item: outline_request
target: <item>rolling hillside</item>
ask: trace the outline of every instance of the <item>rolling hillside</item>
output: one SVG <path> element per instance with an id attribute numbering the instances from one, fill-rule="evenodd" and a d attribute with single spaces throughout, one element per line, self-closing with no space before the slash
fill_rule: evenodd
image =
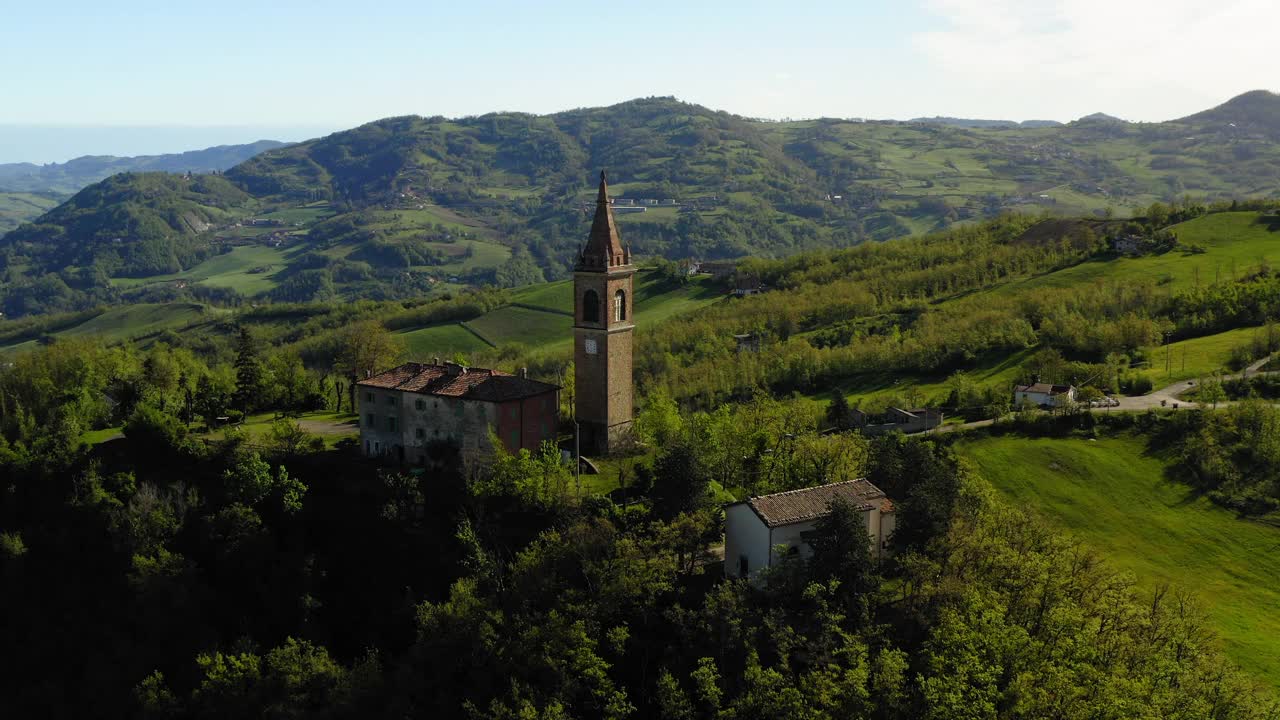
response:
<path id="1" fill-rule="evenodd" d="M 26 222 L 32 221 L 86 186 L 116 174 L 127 172 L 209 173 L 223 171 L 262 152 L 284 146 L 280 141 L 262 140 L 251 144 L 218 146 L 194 151 L 161 155 L 128 157 L 106 156 L 83 156 L 65 162 L 40 165 L 29 163 L 14 163 L 0 164 L 0 236 Z"/>
<path id="2" fill-rule="evenodd" d="M 528 351 L 569 352 L 572 339 L 572 281 L 559 281 L 522 288 L 514 292 L 509 303 L 472 320 L 403 330 L 398 333 L 411 355 L 418 358 L 449 357 L 517 346 Z M 653 271 L 641 270 L 635 278 L 635 310 L 637 327 L 645 328 L 671 317 L 693 311 L 724 299 L 723 292 L 711 286 L 709 278 L 701 277 L 684 286 L 664 282 Z"/>
<path id="3" fill-rule="evenodd" d="M 959 452 L 973 462 L 982 476 L 1017 505 L 1027 507 L 1069 531 L 1122 570 L 1133 572 L 1148 589 L 1166 583 L 1192 590 L 1225 643 L 1227 652 L 1235 661 L 1273 686 L 1280 685 L 1280 618 L 1275 614 L 1280 598 L 1274 579 L 1280 571 L 1280 529 L 1239 518 L 1188 488 L 1166 479 L 1167 460 L 1148 452 L 1141 438 L 1119 437 L 1095 440 L 1071 439 L 1031 439 L 1007 435 L 959 443 Z"/>
<path id="4" fill-rule="evenodd" d="M 222 183 L 186 184 L 147 174 L 120 176 L 40 218 L 0 240 L 10 293 L 43 274 L 56 273 L 72 290 L 100 300 L 110 278 L 181 275 L 228 245 L 259 244 L 296 246 L 272 283 L 254 289 L 286 300 L 423 295 L 435 287 L 484 284 L 517 285 L 563 277 L 586 230 L 590 180 L 601 167 L 609 169 L 625 238 L 639 256 L 716 258 L 752 255 L 773 256 L 926 232 L 1009 211 L 1070 215 L 1141 214 L 1151 202 L 1191 195 L 1209 198 L 1276 197 L 1280 150 L 1272 133 L 1277 96 L 1251 92 L 1210 111 L 1167 123 L 1133 124 L 1107 119 L 1085 119 L 1064 125 L 970 126 L 931 122 L 879 122 L 826 119 L 790 122 L 757 121 L 662 97 L 541 116 L 506 112 L 458 119 L 411 117 L 385 119 L 319 139 L 262 153 L 229 170 Z M 23 312 L 24 304 L 5 302 L 11 314 Z M 104 238 L 120 247 L 98 248 Z"/>

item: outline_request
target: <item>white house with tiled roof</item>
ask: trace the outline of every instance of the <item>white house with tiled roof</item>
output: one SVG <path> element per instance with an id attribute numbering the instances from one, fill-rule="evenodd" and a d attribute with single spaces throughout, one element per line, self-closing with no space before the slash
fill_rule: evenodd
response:
<path id="1" fill-rule="evenodd" d="M 535 451 L 545 442 L 557 439 L 560 387 L 525 377 L 488 369 L 474 368 L 437 360 L 431 364 L 409 362 L 357 382 L 357 410 L 360 416 L 361 444 L 364 455 L 409 464 L 425 464 L 428 446 L 436 442 L 452 442 L 466 454 L 488 450 L 491 431 L 510 453 L 523 449 Z"/>
<path id="2" fill-rule="evenodd" d="M 895 524 L 894 506 L 885 493 L 864 478 L 756 497 L 726 506 L 725 574 L 730 577 L 751 577 L 781 560 L 780 545 L 784 554 L 796 554 L 805 559 L 813 552 L 804 537 L 827 512 L 832 501 L 838 498 L 848 502 L 863 513 L 873 556 L 878 559 L 886 553 Z"/>
<path id="3" fill-rule="evenodd" d="M 1077 397 L 1076 390 L 1072 385 L 1058 385 L 1037 382 L 1032 384 L 1015 386 L 1014 391 L 1014 403 L 1016 407 L 1028 406 L 1049 407 L 1059 407 L 1068 405 L 1076 401 Z"/>

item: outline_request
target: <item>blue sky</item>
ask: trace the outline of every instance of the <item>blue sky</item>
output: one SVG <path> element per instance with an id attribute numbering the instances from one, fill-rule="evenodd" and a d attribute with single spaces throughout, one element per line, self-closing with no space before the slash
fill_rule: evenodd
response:
<path id="1" fill-rule="evenodd" d="M 171 151 L 201 145 L 274 137 L 293 140 L 395 114 L 462 115 L 509 109 L 541 113 L 666 94 L 739 114 L 772 118 L 825 116 L 895 118 L 940 114 L 976 117 L 1069 119 L 1100 110 L 1135 120 L 1161 120 L 1193 112 L 1276 80 L 1269 30 L 1280 18 L 1269 0 L 1220 0 L 1212 4 L 1182 0 L 941 0 L 806 2 L 703 1 L 627 3 L 391 0 L 374 3 L 221 0 L 207 3 L 71 0 L 57 3 L 9 3 L 0 15 L 0 65 L 8 69 L 0 86 L 0 160 L 64 160 L 78 152 L 13 126 L 180 126 L 194 131 L 128 131 L 129 140 L 110 141 L 101 133 L 82 142 L 128 145 L 127 153 Z M 118 148 L 95 146 L 86 152 L 121 153 Z"/>

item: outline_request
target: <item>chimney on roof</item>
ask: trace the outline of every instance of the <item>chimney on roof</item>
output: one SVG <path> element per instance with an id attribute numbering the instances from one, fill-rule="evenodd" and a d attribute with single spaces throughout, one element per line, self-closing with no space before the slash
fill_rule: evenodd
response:
<path id="1" fill-rule="evenodd" d="M 370 368 L 365 370 L 365 375 L 366 379 L 370 378 L 372 376 L 372 372 Z"/>
<path id="2" fill-rule="evenodd" d="M 528 367 L 521 367 L 519 371 L 519 376 L 522 378 L 528 378 Z"/>
<path id="3" fill-rule="evenodd" d="M 434 366 L 438 366 L 442 363 L 440 363 L 440 359 L 437 355 L 436 357 L 433 357 L 433 360 L 432 365 Z"/>
<path id="4" fill-rule="evenodd" d="M 462 375 L 467 373 L 467 368 L 459 363 L 448 361 L 444 364 L 447 371 L 450 375 Z"/>

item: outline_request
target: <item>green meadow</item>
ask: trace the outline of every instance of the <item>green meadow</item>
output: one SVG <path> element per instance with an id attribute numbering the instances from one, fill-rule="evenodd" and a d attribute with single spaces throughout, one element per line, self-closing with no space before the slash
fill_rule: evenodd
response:
<path id="1" fill-rule="evenodd" d="M 1227 367 L 1233 349 L 1250 343 L 1255 338 L 1265 337 L 1266 329 L 1250 327 L 1232 330 L 1212 335 L 1175 342 L 1165 346 L 1151 348 L 1149 353 L 1150 367 L 1146 370 L 1158 388 L 1178 381 L 1205 377 L 1220 373 L 1229 374 L 1236 372 Z"/>
<path id="2" fill-rule="evenodd" d="M 1150 589 L 1166 583 L 1188 590 L 1198 599 L 1229 654 L 1241 666 L 1273 686 L 1280 686 L 1280 551 L 1280 529 L 1239 518 L 1165 476 L 1171 461 L 1148 452 L 1144 440 L 1129 435 L 1096 440 L 1003 436 L 961 441 L 956 449 L 975 464 L 980 474 L 1015 505 L 1037 512 L 1105 556 L 1114 567 L 1134 573 L 1141 586 Z"/>
<path id="3" fill-rule="evenodd" d="M 567 351 L 571 343 L 573 281 L 566 280 L 523 287 L 512 291 L 510 303 L 464 323 L 451 323 L 406 330 L 397 333 L 413 358 L 449 357 L 457 353 L 466 354 L 516 344 L 538 350 Z M 709 284 L 709 278 L 698 278 L 683 286 L 660 279 L 656 273 L 643 270 L 636 274 L 634 285 L 634 304 L 637 327 L 644 327 L 723 299 L 724 295 Z"/>
<path id="4" fill-rule="evenodd" d="M 272 290 L 277 286 L 275 275 L 286 267 L 292 258 L 301 248 L 278 249 L 262 245 L 235 246 L 230 252 L 218 254 L 180 273 L 139 278 L 112 278 L 112 284 L 121 287 L 134 287 L 147 284 L 185 280 L 210 286 L 231 288 L 245 295 L 252 295 Z"/>
<path id="5" fill-rule="evenodd" d="M 56 337 L 94 337 L 109 343 L 130 340 L 169 329 L 174 329 L 213 318 L 225 312 L 199 303 L 180 302 L 159 304 L 140 304 L 111 309 L 77 326 L 55 333 Z"/>
<path id="6" fill-rule="evenodd" d="M 404 344 L 409 356 L 419 360 L 435 356 L 451 359 L 456 353 L 468 354 L 487 350 L 490 346 L 460 324 L 452 323 L 421 328 L 395 333 Z"/>
<path id="7" fill-rule="evenodd" d="M 1256 271 L 1261 264 L 1273 265 L 1280 262 L 1280 230 L 1273 229 L 1260 214 L 1253 212 L 1212 213 L 1171 227 L 1180 243 L 1204 247 L 1204 253 L 1189 253 L 1176 250 L 1157 255 L 1097 259 L 1058 271 L 1014 281 L 1001 287 L 1004 292 L 1017 291 L 1040 287 L 1085 287 L 1097 281 L 1154 280 L 1159 284 L 1177 290 L 1239 278 Z"/>

